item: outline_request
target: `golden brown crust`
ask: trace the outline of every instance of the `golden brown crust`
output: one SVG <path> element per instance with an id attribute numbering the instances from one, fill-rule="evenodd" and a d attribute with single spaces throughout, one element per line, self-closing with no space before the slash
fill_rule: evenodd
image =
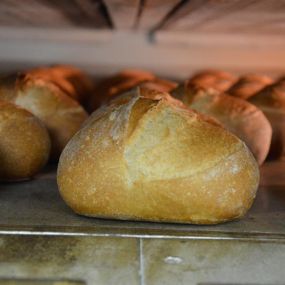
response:
<path id="1" fill-rule="evenodd" d="M 154 90 L 162 92 L 169 92 L 174 89 L 177 85 L 177 83 L 169 80 L 166 80 L 155 77 L 152 73 L 141 70 L 131 69 L 127 69 L 129 70 L 124 70 L 119 73 L 100 82 L 98 84 L 95 89 L 94 94 L 90 101 L 89 106 L 89 111 L 93 111 L 102 105 L 108 102 L 117 96 L 137 86 Z"/>
<path id="2" fill-rule="evenodd" d="M 228 91 L 227 89 L 227 94 L 231 95 L 232 96 L 244 99 L 247 99 L 254 95 L 254 94 L 258 92 L 268 85 L 272 84 L 273 82 L 272 78 L 269 77 L 265 75 L 251 74 L 250 74 L 240 77 L 240 78 Z"/>
<path id="3" fill-rule="evenodd" d="M 78 130 L 87 117 L 87 114 L 81 106 L 74 100 L 61 91 L 57 86 L 50 81 L 25 74 L 22 74 L 16 77 L 16 83 L 10 86 L 12 91 L 10 92 L 1 92 L 1 90 L 7 90 L 5 79 L 0 83 L 0 99 L 9 101 L 29 111 L 43 122 L 47 128 L 51 138 L 52 143 L 51 156 L 51 160 L 57 160 L 61 152 L 69 140 Z M 8 96 L 7 94 L 12 94 Z"/>
<path id="4" fill-rule="evenodd" d="M 255 105 L 261 109 L 264 113 L 271 124 L 273 131 L 272 138 L 272 142 L 270 150 L 270 157 L 274 159 L 284 157 L 285 155 L 285 101 L 285 82 L 281 80 L 281 81 L 266 87 L 256 94 L 249 99 L 249 102 Z"/>
<path id="5" fill-rule="evenodd" d="M 50 81 L 59 87 L 62 91 L 75 100 L 81 103 L 85 104 L 89 98 L 93 91 L 94 87 L 93 83 L 90 77 L 85 73 L 79 69 L 75 67 L 67 65 L 56 65 L 49 67 L 41 67 L 32 69 L 27 71 L 26 74 L 32 77 L 47 80 L 45 81 Z"/>
<path id="6" fill-rule="evenodd" d="M 110 77 L 105 79 L 98 83 L 95 87 L 93 95 L 90 99 L 89 106 L 89 111 L 93 111 L 105 103 L 109 101 L 114 97 L 146 81 L 152 80 L 156 77 L 152 73 L 141 70 L 133 69 L 126 69 Z"/>
<path id="7" fill-rule="evenodd" d="M 186 84 L 179 87 L 174 93 L 188 106 L 201 113 L 212 116 L 220 122 L 223 126 L 236 135 L 245 142 L 254 155 L 260 165 L 263 163 L 266 158 L 269 151 L 271 141 L 272 131 L 270 124 L 260 109 L 253 105 L 241 99 L 228 96 L 210 88 L 203 88 Z"/>
<path id="8" fill-rule="evenodd" d="M 259 177 L 258 167 L 247 147 L 236 137 L 223 128 L 205 120 L 199 115 L 167 95 L 145 89 L 136 88 L 112 101 L 94 112 L 86 124 L 67 145 L 61 156 L 58 169 L 58 182 L 60 193 L 68 205 L 79 214 L 96 217 L 153 221 L 207 224 L 218 223 L 243 216 L 251 205 L 256 193 Z"/>
<path id="9" fill-rule="evenodd" d="M 206 70 L 196 74 L 193 76 L 187 81 L 189 85 L 195 85 L 201 87 L 208 88 L 212 88 L 221 92 L 223 92 L 229 89 L 236 81 L 237 80 L 235 76 L 227 72 L 216 70 Z"/>
<path id="10" fill-rule="evenodd" d="M 139 86 L 143 88 L 147 88 L 151 90 L 155 90 L 161 92 L 165 92 L 169 93 L 170 92 L 175 88 L 176 88 L 178 84 L 175 82 L 168 80 L 161 79 L 159 78 L 155 78 L 155 79 L 143 82 L 144 83 L 139 84 Z"/>
<path id="11" fill-rule="evenodd" d="M 47 131 L 43 124 L 34 116 L 31 113 L 8 102 L 0 101 L 0 180 L 9 181 L 25 179 L 34 176 L 46 163 L 48 161 L 50 149 L 50 139 Z"/>

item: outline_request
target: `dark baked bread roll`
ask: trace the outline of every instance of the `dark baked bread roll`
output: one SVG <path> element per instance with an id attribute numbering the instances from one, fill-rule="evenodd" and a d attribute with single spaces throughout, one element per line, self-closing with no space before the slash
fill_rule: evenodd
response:
<path id="1" fill-rule="evenodd" d="M 200 72 L 191 77 L 187 82 L 191 85 L 195 85 L 199 87 L 208 88 L 212 88 L 218 91 L 223 92 L 227 90 L 236 82 L 237 78 L 233 75 L 230 73 L 222 71 L 216 70 L 206 70 L 202 72 Z"/>
<path id="2" fill-rule="evenodd" d="M 51 153 L 52 160 L 57 160 L 61 152 L 69 140 L 78 130 L 87 117 L 87 114 L 78 102 L 74 100 L 67 95 L 56 85 L 50 81 L 28 74 L 20 74 L 3 77 L 0 80 L 0 99 L 11 102 L 29 111 L 41 120 L 47 128 L 50 135 L 52 144 Z"/>
<path id="3" fill-rule="evenodd" d="M 147 88 L 151 90 L 155 90 L 156 91 L 169 93 L 170 92 L 177 87 L 178 84 L 176 82 L 168 80 L 157 78 L 155 78 L 155 79 L 143 82 L 144 83 L 139 84 L 139 86 L 143 88 Z"/>
<path id="4" fill-rule="evenodd" d="M 273 130 L 272 141 L 270 152 L 270 157 L 274 159 L 277 158 L 284 158 L 285 152 L 285 81 L 280 81 L 266 87 L 256 94 L 250 98 L 249 97 L 249 102 L 255 105 L 261 109 L 264 113 L 270 122 Z"/>
<path id="5" fill-rule="evenodd" d="M 92 97 L 90 98 L 88 110 L 93 111 L 113 98 L 118 95 L 142 83 L 143 82 L 155 79 L 155 76 L 151 73 L 146 71 L 133 69 L 126 69 L 108 78 L 104 79 L 95 86 L 94 92 Z"/>
<path id="6" fill-rule="evenodd" d="M 154 75 L 152 73 L 140 70 L 130 69 L 128 70 L 124 70 L 117 74 L 111 77 L 105 79 L 98 84 L 95 89 L 93 97 L 92 97 L 89 105 L 90 107 L 89 111 L 93 111 L 100 106 L 108 102 L 115 97 L 137 86 L 163 92 L 169 92 L 174 89 L 178 85 L 175 82 L 168 80 L 158 78 Z"/>
<path id="7" fill-rule="evenodd" d="M 38 119 L 29 112 L 10 103 L 0 100 L 0 180 L 9 181 L 20 180 L 29 178 L 35 175 L 45 165 L 48 160 L 50 151 L 50 139 L 47 130 L 40 120 Z"/>
<path id="8" fill-rule="evenodd" d="M 67 65 L 56 65 L 49 67 L 41 67 L 32 69 L 27 71 L 26 73 L 35 78 L 44 79 L 42 80 L 50 81 L 59 87 L 63 92 L 82 104 L 86 104 L 88 100 L 94 89 L 94 84 L 90 77 L 85 73 L 79 69 L 75 67 Z"/>
<path id="9" fill-rule="evenodd" d="M 250 74 L 248 75 L 242 76 L 232 87 L 227 90 L 227 94 L 231 95 L 232 96 L 244 99 L 248 99 L 256 93 L 263 89 L 266 86 L 273 83 L 273 79 L 265 75 Z"/>

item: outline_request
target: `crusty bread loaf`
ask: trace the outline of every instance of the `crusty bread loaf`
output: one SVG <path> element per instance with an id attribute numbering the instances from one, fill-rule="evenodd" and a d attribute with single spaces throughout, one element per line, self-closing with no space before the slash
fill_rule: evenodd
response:
<path id="1" fill-rule="evenodd" d="M 272 141 L 270 152 L 270 157 L 273 159 L 280 158 L 284 158 L 285 152 L 285 81 L 280 81 L 276 83 L 266 87 L 256 94 L 250 98 L 249 97 L 249 102 L 255 105 L 261 109 L 264 113 L 270 122 L 273 130 Z"/>
<path id="2" fill-rule="evenodd" d="M 39 119 L 38 119 L 29 112 L 10 103 L 2 101 L 0 101 L 0 180 L 9 181 L 26 179 L 35 175 L 46 163 L 48 161 L 50 149 L 50 139 L 46 129 Z"/>
<path id="3" fill-rule="evenodd" d="M 137 88 L 111 101 L 109 105 L 103 106 L 93 113 L 84 126 L 72 139 L 65 148 L 60 158 L 57 179 L 60 192 L 64 200 L 76 213 L 94 217 L 154 221 L 207 224 L 214 224 L 243 216 L 251 205 L 255 196 L 259 179 L 259 171 L 255 160 L 245 144 L 235 136 L 209 119 L 189 109 L 180 102 L 163 93 Z"/>
<path id="4" fill-rule="evenodd" d="M 87 117 L 87 114 L 78 102 L 66 95 L 63 91 L 50 81 L 32 76 L 28 74 L 21 74 L 16 76 L 14 75 L 6 77 L 2 77 L 0 81 L 0 99 L 11 102 L 29 111 L 43 122 L 48 129 L 51 139 L 52 144 L 51 155 L 52 160 L 56 160 L 69 140 L 78 130 Z"/>
<path id="5" fill-rule="evenodd" d="M 222 125 L 237 136 L 246 143 L 260 165 L 264 162 L 268 154 L 270 146 L 272 134 L 272 129 L 269 122 L 261 110 L 252 104 L 239 98 L 235 98 L 221 93 L 211 88 L 204 88 L 196 86 L 192 86 L 186 82 L 173 91 L 173 95 L 191 108 L 199 112 L 213 117 L 219 121 Z"/>
<path id="6" fill-rule="evenodd" d="M 232 96 L 244 99 L 248 99 L 256 93 L 263 89 L 266 86 L 273 83 L 273 79 L 265 75 L 251 74 L 247 74 L 249 75 L 242 76 L 232 87 L 227 90 L 227 94 L 231 95 Z"/>
<path id="7" fill-rule="evenodd" d="M 227 72 L 216 70 L 206 70 L 201 72 L 200 72 L 191 77 L 187 82 L 191 85 L 195 85 L 199 87 L 208 88 L 212 88 L 218 91 L 223 92 L 227 90 L 236 82 L 237 78 L 233 75 Z"/>
<path id="8" fill-rule="evenodd" d="M 63 92 L 82 104 L 86 104 L 89 99 L 90 95 L 93 93 L 94 85 L 90 77 L 85 73 L 79 69 L 75 67 L 67 65 L 56 65 L 49 67 L 42 67 L 31 69 L 25 73 L 36 78 L 42 79 L 46 81 L 50 81 L 59 87 Z"/>

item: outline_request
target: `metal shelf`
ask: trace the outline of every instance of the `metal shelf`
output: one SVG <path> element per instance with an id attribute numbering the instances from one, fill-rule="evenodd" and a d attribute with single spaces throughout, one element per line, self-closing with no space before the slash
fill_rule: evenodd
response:
<path id="1" fill-rule="evenodd" d="M 164 238 L 229 240 L 233 239 L 244 240 L 272 241 L 285 242 L 285 179 L 283 175 L 285 168 L 285 162 L 271 162 L 264 165 L 261 170 L 261 184 L 254 204 L 246 216 L 242 219 L 218 225 L 204 226 L 181 224 L 124 221 L 90 218 L 85 217 L 74 214 L 65 204 L 59 194 L 56 183 L 56 171 L 55 167 L 49 169 L 31 181 L 1 184 L 0 199 L 1 203 L 0 212 L 0 234 L 27 235 L 85 236 L 135 237 L 144 238 Z"/>

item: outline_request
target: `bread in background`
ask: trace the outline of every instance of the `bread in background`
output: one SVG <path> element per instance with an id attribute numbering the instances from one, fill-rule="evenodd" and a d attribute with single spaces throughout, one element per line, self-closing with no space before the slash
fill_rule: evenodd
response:
<path id="1" fill-rule="evenodd" d="M 198 73 L 193 76 L 188 80 L 187 79 L 188 84 L 206 88 L 212 88 L 218 91 L 223 92 L 229 89 L 237 80 L 236 76 L 230 73 L 218 70 L 206 70 Z"/>
<path id="2" fill-rule="evenodd" d="M 57 160 L 61 152 L 67 143 L 76 132 L 78 131 L 82 124 L 88 116 L 86 112 L 81 105 L 66 94 L 56 85 L 52 82 L 28 73 L 22 73 L 24 74 L 13 75 L 0 78 L 0 99 L 11 102 L 29 111 L 43 122 L 47 129 L 51 138 L 51 160 Z"/>
<path id="3" fill-rule="evenodd" d="M 169 93 L 179 85 L 176 82 L 168 80 L 157 78 L 154 79 L 149 81 L 142 82 L 144 83 L 139 84 L 140 87 L 145 88 L 152 90 L 154 90 L 160 92 L 164 92 Z"/>
<path id="4" fill-rule="evenodd" d="M 49 159 L 50 147 L 50 139 L 47 130 L 40 120 L 38 119 L 29 112 L 10 103 L 4 101 L 0 101 L 0 181 L 13 181 L 26 179 L 32 177 L 39 172 Z"/>
<path id="5" fill-rule="evenodd" d="M 141 83 L 150 80 L 152 80 L 156 77 L 151 73 L 146 71 L 135 69 L 127 69 L 122 71 L 104 79 L 99 82 L 95 87 L 93 95 L 90 98 L 88 111 L 92 112 L 93 111 L 110 100 L 115 96 L 128 90 Z"/>
<path id="6" fill-rule="evenodd" d="M 85 73 L 81 70 L 73 66 L 67 65 L 53 65 L 55 66 L 33 68 L 27 71 L 27 73 L 35 78 L 44 79 L 42 80 L 50 81 L 59 87 L 63 92 L 82 104 L 83 106 L 86 105 L 94 89 L 94 84 L 91 78 Z"/>
<path id="7" fill-rule="evenodd" d="M 262 110 L 265 115 L 269 121 L 272 127 L 273 132 L 272 137 L 272 142 L 270 150 L 270 158 L 275 159 L 284 158 L 285 152 L 285 81 L 280 80 L 279 82 L 275 83 L 264 88 L 253 96 L 249 98 L 249 102 L 255 105 Z"/>
<path id="8" fill-rule="evenodd" d="M 264 75 L 253 74 L 249 74 L 247 75 L 241 76 L 237 82 L 232 86 L 228 89 L 226 93 L 232 96 L 237 97 L 243 99 L 247 99 L 254 95 L 256 93 L 260 91 L 265 87 L 268 85 L 273 83 L 273 79 L 268 76 Z"/>
<path id="9" fill-rule="evenodd" d="M 252 152 L 258 163 L 260 165 L 264 162 L 268 154 L 270 146 L 272 134 L 272 129 L 269 122 L 261 110 L 252 104 L 239 98 L 235 98 L 224 94 L 212 88 L 203 87 L 204 88 L 189 84 L 189 82 L 186 82 L 173 91 L 173 95 L 189 107 L 203 114 L 211 116 L 218 120 L 224 127 L 244 141 L 248 147 Z"/>
<path id="10" fill-rule="evenodd" d="M 149 72 L 141 70 L 135 69 L 127 69 L 118 73 L 99 82 L 95 88 L 93 96 L 90 101 L 89 106 L 89 111 L 93 111 L 99 107 L 99 106 L 103 105 L 115 97 L 137 86 L 141 86 L 147 88 L 163 92 L 169 92 L 177 86 L 175 82 L 168 80 L 158 78 L 153 74 Z"/>
<path id="11" fill-rule="evenodd" d="M 60 158 L 57 179 L 60 192 L 66 203 L 78 214 L 95 217 L 120 219 L 203 224 L 214 224 L 242 217 L 250 207 L 255 197 L 259 179 L 259 172 L 257 164 L 251 153 L 242 141 L 209 118 L 194 112 L 167 94 L 138 87 L 114 99 L 107 105 L 100 108 L 92 114 L 82 129 L 73 137 L 64 150 Z"/>

